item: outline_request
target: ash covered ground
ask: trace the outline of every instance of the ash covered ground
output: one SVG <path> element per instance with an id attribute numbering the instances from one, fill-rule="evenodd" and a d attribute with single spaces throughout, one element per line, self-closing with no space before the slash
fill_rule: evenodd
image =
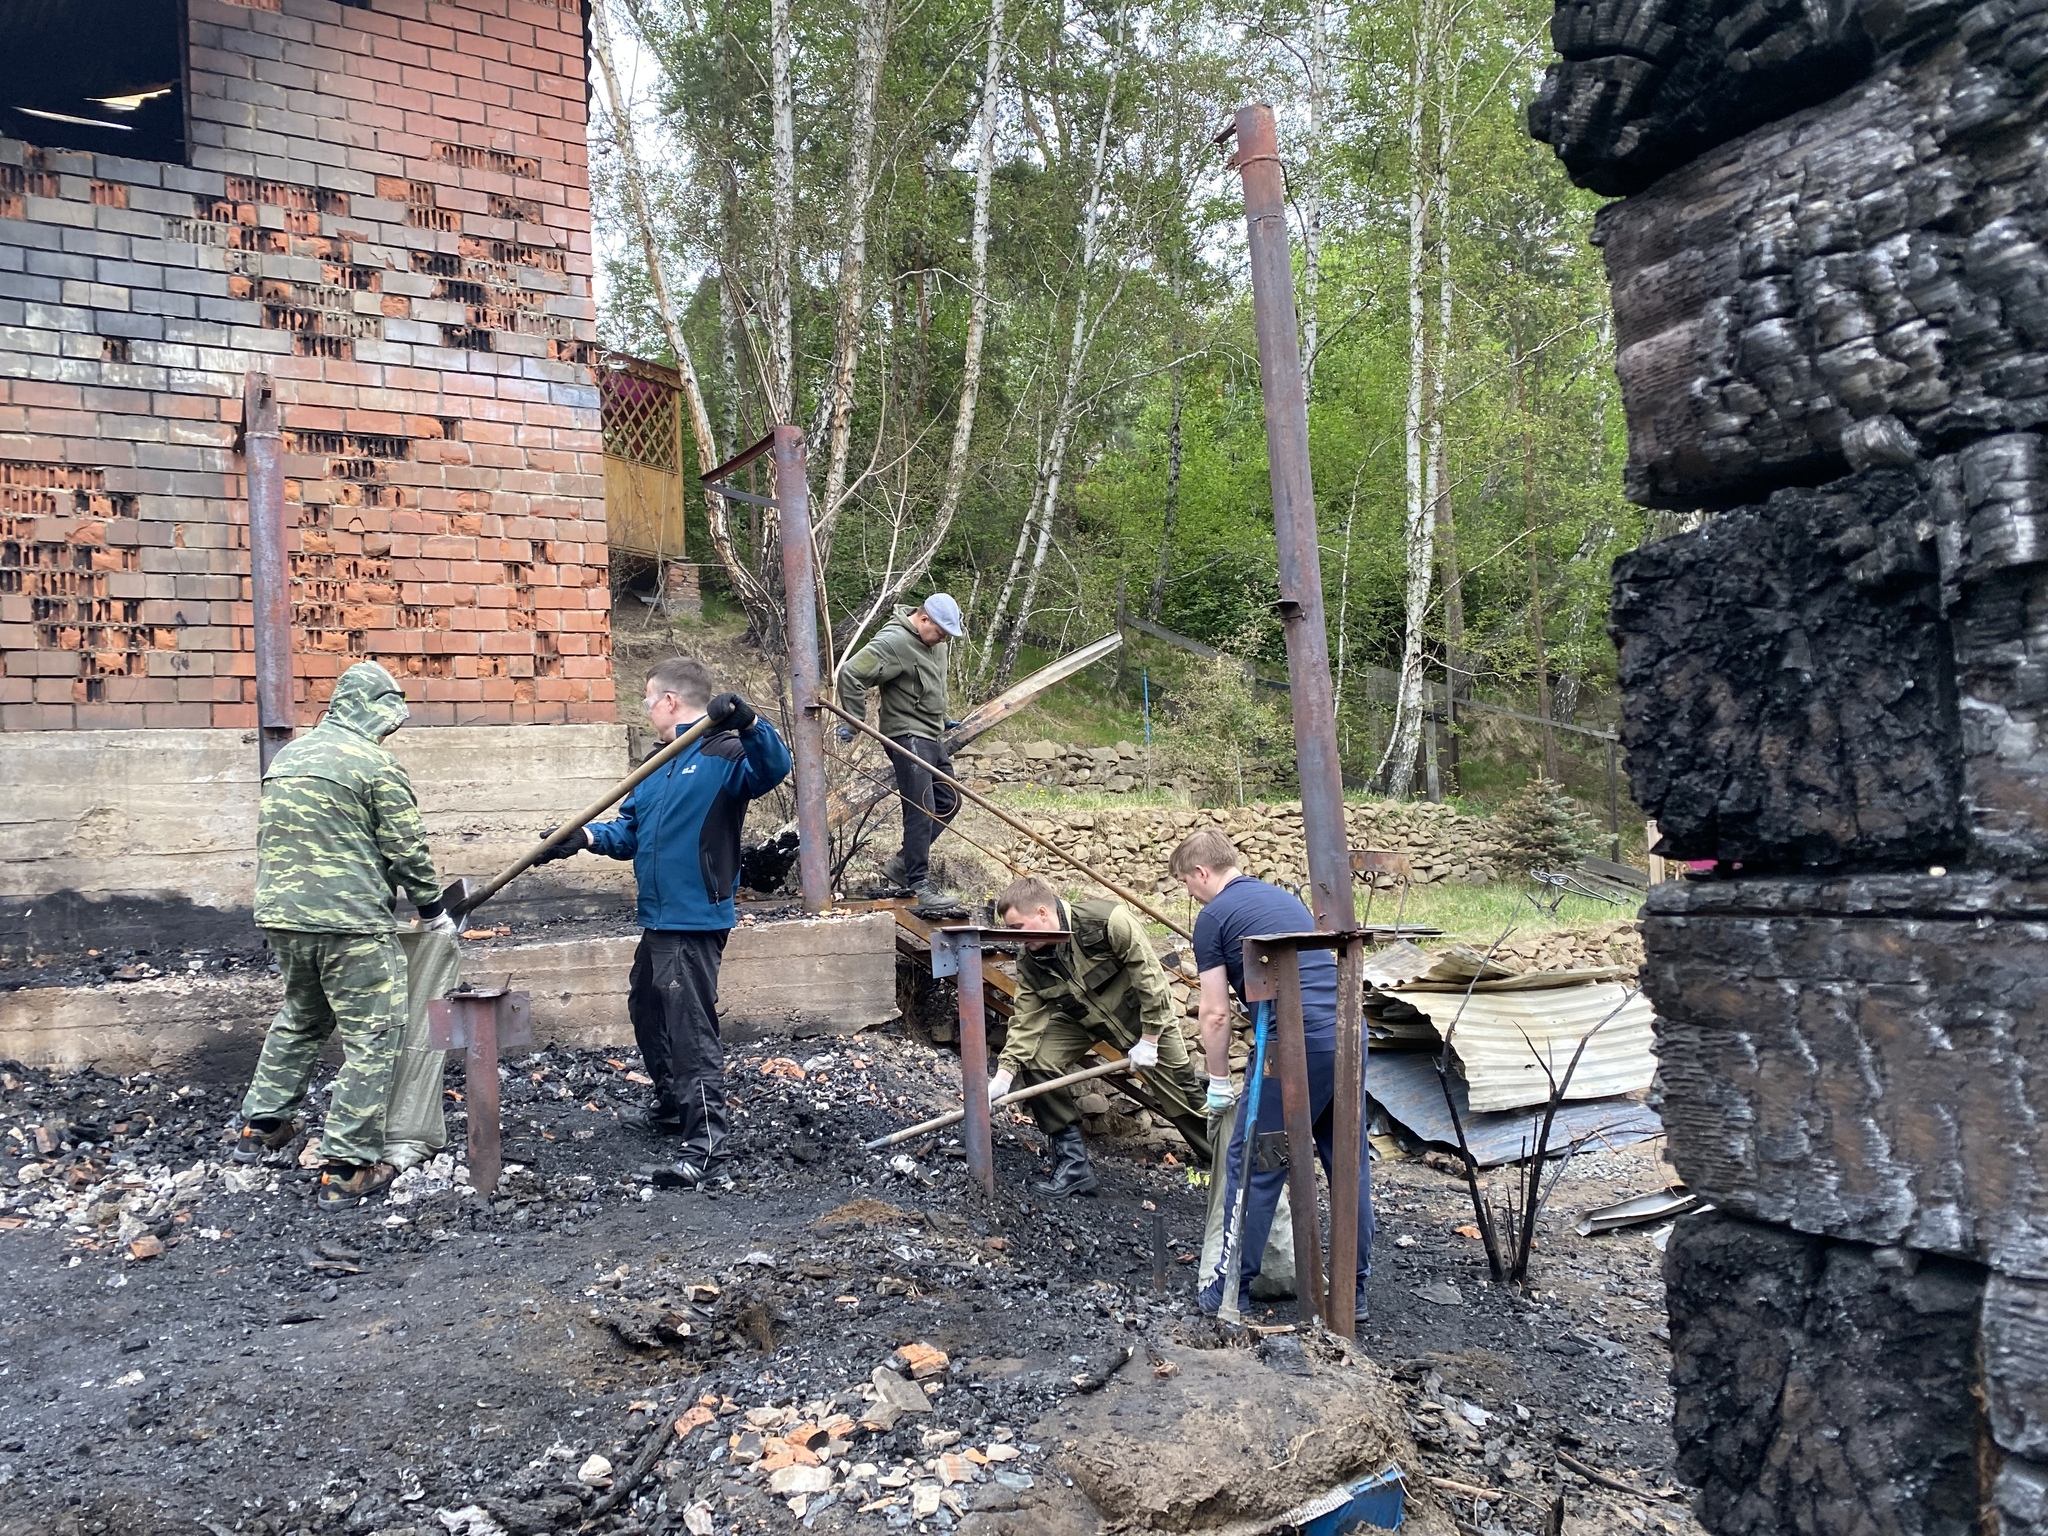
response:
<path id="1" fill-rule="evenodd" d="M 1043 1145 L 1024 1122 L 999 1127 L 994 1203 L 967 1181 L 957 1144 L 934 1138 L 875 1155 L 861 1141 L 959 1103 L 956 1059 L 887 1034 L 735 1048 L 730 1064 L 738 1182 L 722 1195 L 657 1188 L 664 1146 L 617 1121 L 644 1093 L 629 1054 L 549 1050 L 508 1065 L 503 1083 L 507 1173 L 495 1201 L 469 1191 L 452 1156 L 410 1175 L 389 1199 L 343 1216 L 316 1211 L 301 1142 L 255 1171 L 226 1160 L 239 1085 L 5 1068 L 0 1091 L 0 1533 L 21 1532 L 620 1532 L 1092 1530 L 1105 1475 L 1087 1453 L 1110 1442 L 1158 1445 L 1161 1480 L 1222 1387 L 1245 1399 L 1348 1390 L 1368 1373 L 1291 1334 L 1227 1346 L 1192 1308 L 1203 1195 L 1161 1153 L 1096 1145 L 1103 1197 L 1051 1203 L 1031 1193 Z M 1644 1231 L 1580 1240 L 1569 1229 L 1578 1209 L 1663 1186 L 1654 1151 L 1578 1156 L 1543 1232 L 1532 1297 L 1489 1286 L 1461 1185 L 1419 1159 L 1377 1166 L 1381 1229 L 1360 1353 L 1383 1368 L 1402 1462 L 1443 1530 L 1541 1531 L 1562 1492 L 1568 1531 L 1693 1530 L 1673 1483 L 1659 1257 Z M 680 1422 L 640 1484 L 605 1508 L 662 1425 Z M 1643 1493 L 1604 1490 L 1558 1468 L 1558 1449 Z M 1159 1519 L 1221 1526 L 1228 1496 Z M 1166 1217 L 1166 1285 L 1155 1289 L 1154 1211 Z M 461 1072 L 449 1070 L 451 1132 L 459 1152 Z M 1285 1303 L 1253 1315 L 1268 1325 L 1292 1320 Z"/>

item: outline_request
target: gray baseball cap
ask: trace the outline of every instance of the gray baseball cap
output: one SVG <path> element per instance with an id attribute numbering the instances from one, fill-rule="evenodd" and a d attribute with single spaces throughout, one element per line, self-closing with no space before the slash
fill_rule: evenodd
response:
<path id="1" fill-rule="evenodd" d="M 964 637 L 964 626 L 960 607 L 954 598 L 944 593 L 933 593 L 922 602 L 922 611 L 935 622 L 945 633 L 954 638 Z"/>

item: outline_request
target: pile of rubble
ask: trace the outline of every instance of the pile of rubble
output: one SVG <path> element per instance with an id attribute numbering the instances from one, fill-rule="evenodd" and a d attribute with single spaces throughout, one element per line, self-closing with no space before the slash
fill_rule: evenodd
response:
<path id="1" fill-rule="evenodd" d="M 1179 895 L 1180 887 L 1167 876 L 1167 860 L 1174 846 L 1199 827 L 1218 826 L 1228 834 L 1244 858 L 1247 873 L 1283 886 L 1298 887 L 1306 881 L 1306 848 L 1299 802 L 1220 808 L 1150 806 L 1026 815 L 1022 819 L 1041 835 L 1133 890 Z M 1454 880 L 1483 885 L 1498 877 L 1501 867 L 1498 841 L 1491 823 L 1437 803 L 1384 801 L 1346 805 L 1349 845 L 1406 854 L 1411 858 L 1413 884 Z M 992 841 L 991 846 L 1029 866 L 1041 864 L 1046 856 L 1022 838 L 1010 833 L 1008 842 Z"/>

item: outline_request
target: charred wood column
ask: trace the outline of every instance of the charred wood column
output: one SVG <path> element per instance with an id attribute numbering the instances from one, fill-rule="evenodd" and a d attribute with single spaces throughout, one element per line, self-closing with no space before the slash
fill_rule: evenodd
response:
<path id="1" fill-rule="evenodd" d="M 1630 434 L 1628 493 L 1646 506 L 1712 510 L 1708 525 L 1617 561 L 1614 596 L 1630 785 L 1673 858 L 1718 860 L 1715 879 L 1654 887 L 1645 932 L 1673 1161 L 1717 1212 L 1681 1222 L 1667 1260 L 1680 1462 L 1716 1532 L 2048 1533 L 2048 894 L 2048 113 L 2048 12 L 2038 0 L 1811 6 L 1788 0 L 1562 0 L 1552 23 L 1558 53 L 1529 118 L 1581 185 L 1625 197 L 1599 215 Z"/>

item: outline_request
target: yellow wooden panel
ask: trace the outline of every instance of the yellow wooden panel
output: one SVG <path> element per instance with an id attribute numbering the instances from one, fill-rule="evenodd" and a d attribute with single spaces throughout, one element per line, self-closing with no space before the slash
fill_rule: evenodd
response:
<path id="1" fill-rule="evenodd" d="M 606 454 L 604 459 L 607 526 L 612 550 L 669 560 L 682 559 L 685 554 L 683 485 L 681 474 Z"/>

